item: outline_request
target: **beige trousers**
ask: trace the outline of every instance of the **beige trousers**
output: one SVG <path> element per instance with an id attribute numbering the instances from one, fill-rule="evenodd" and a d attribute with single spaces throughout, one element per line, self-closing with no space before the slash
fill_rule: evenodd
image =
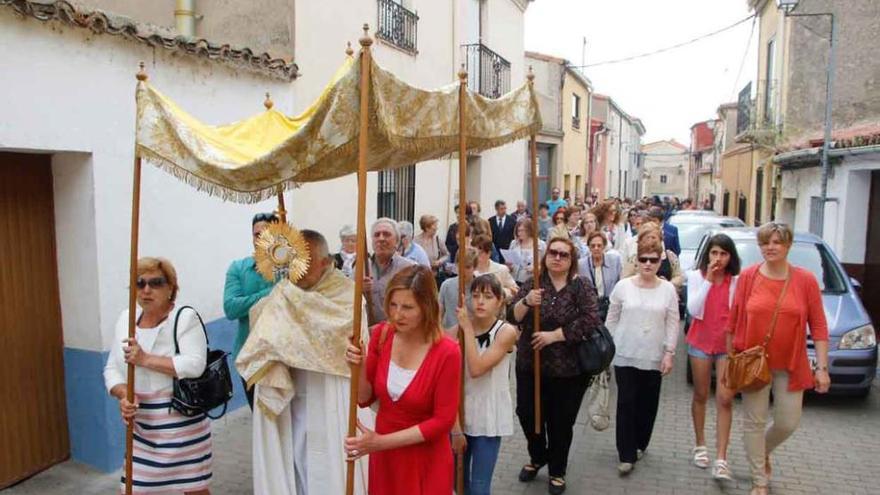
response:
<path id="1" fill-rule="evenodd" d="M 788 390 L 789 374 L 784 371 L 773 371 L 771 384 L 758 391 L 742 393 L 742 402 L 745 415 L 743 421 L 743 435 L 746 453 L 754 486 L 767 486 L 769 481 L 765 471 L 765 458 L 794 432 L 799 424 L 802 411 L 803 391 L 792 392 Z M 774 396 L 773 423 L 767 428 L 769 414 L 771 387 Z"/>

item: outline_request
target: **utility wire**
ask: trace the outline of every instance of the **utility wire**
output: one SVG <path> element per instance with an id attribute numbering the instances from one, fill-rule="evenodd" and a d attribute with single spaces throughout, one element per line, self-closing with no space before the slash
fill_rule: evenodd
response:
<path id="1" fill-rule="evenodd" d="M 647 57 L 682 47 L 702 40 L 716 35 L 731 29 L 751 19 L 756 18 L 755 14 L 751 15 L 728 26 L 712 32 L 681 43 L 656 50 L 623 58 L 603 61 L 581 66 L 572 66 L 572 68 L 586 68 L 620 63 Z"/>
<path id="2" fill-rule="evenodd" d="M 734 96 L 737 94 L 737 88 L 746 59 L 749 53 L 753 36 L 754 35 L 757 17 L 752 17 L 752 25 L 744 54 L 743 55 L 737 74 L 730 97 L 727 101 L 733 101 Z"/>

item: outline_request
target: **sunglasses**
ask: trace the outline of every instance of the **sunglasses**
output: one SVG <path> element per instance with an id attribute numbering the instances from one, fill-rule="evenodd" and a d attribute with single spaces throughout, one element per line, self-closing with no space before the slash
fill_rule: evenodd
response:
<path id="1" fill-rule="evenodd" d="M 638 257 L 638 261 L 641 263 L 646 263 L 655 264 L 660 262 L 660 258 L 658 257 Z"/>
<path id="2" fill-rule="evenodd" d="M 147 279 L 141 278 L 137 279 L 136 283 L 136 287 L 142 290 L 148 286 L 153 289 L 163 288 L 167 284 L 167 280 L 163 277 L 157 277 L 155 278 Z"/>
<path id="3" fill-rule="evenodd" d="M 550 257 L 554 257 L 558 259 L 569 259 L 571 255 L 569 252 L 556 250 L 557 249 L 549 249 L 547 252 L 547 256 Z"/>

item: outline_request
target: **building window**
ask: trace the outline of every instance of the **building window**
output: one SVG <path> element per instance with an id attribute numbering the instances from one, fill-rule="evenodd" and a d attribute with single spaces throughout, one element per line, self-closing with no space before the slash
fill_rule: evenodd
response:
<path id="1" fill-rule="evenodd" d="M 418 15 L 404 7 L 399 0 L 378 0 L 378 28 L 376 32 L 377 37 L 403 50 L 414 54 L 417 53 L 417 35 Z"/>
<path id="2" fill-rule="evenodd" d="M 776 42 L 775 38 L 769 40 L 767 44 L 766 61 L 766 79 L 764 82 L 764 92 L 763 96 L 764 112 L 764 122 L 771 126 L 775 121 L 775 65 L 775 50 Z"/>
<path id="3" fill-rule="evenodd" d="M 481 43 L 464 44 L 466 60 L 466 68 L 468 75 L 468 88 L 488 98 L 498 98 L 510 91 L 511 63 L 500 55 Z"/>
<path id="4" fill-rule="evenodd" d="M 580 109 L 580 96 L 576 94 L 572 94 L 572 129 L 579 129 L 580 127 L 581 114 Z"/>
<path id="5" fill-rule="evenodd" d="M 660 175 L 660 183 L 662 184 L 666 184 L 667 182 L 667 175 Z"/>
<path id="6" fill-rule="evenodd" d="M 379 217 L 387 217 L 399 221 L 405 221 L 414 222 L 415 178 L 415 165 L 389 170 L 379 171 L 378 178 L 377 212 Z"/>

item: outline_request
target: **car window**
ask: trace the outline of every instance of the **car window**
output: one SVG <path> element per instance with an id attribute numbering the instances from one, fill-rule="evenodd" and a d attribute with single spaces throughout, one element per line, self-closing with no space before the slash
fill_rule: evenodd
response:
<path id="1" fill-rule="evenodd" d="M 846 287 L 839 269 L 837 265 L 824 245 L 811 242 L 795 242 L 790 250 L 788 258 L 793 265 L 809 270 L 816 276 L 820 289 L 827 293 L 840 293 L 846 291 Z M 763 261 L 756 240 L 736 240 L 736 246 L 743 268 Z"/>
<path id="2" fill-rule="evenodd" d="M 711 229 L 716 228 L 718 226 L 710 223 L 686 223 L 677 225 L 678 230 L 680 247 L 683 249 L 696 250 L 705 233 Z"/>

